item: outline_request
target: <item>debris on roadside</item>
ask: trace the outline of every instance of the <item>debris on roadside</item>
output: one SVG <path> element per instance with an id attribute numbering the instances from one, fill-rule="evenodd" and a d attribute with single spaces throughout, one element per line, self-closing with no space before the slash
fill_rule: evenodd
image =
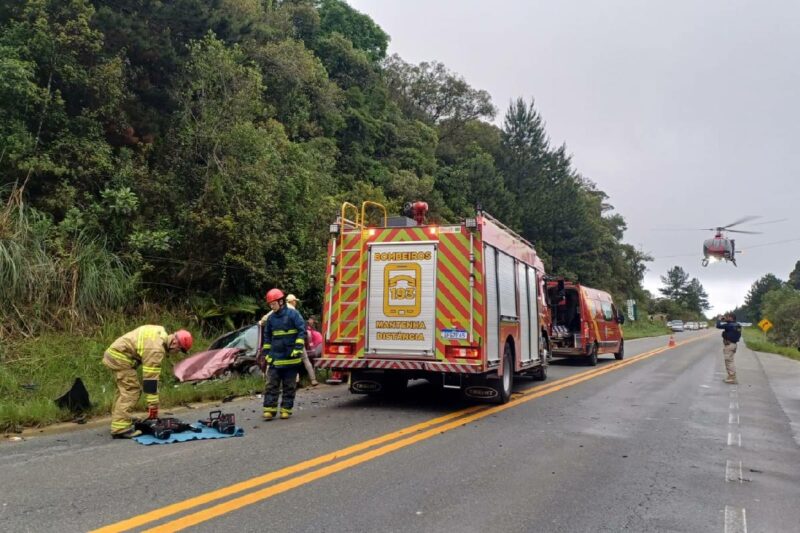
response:
<path id="1" fill-rule="evenodd" d="M 80 414 L 91 409 L 91 404 L 88 391 L 79 376 L 73 383 L 72 387 L 64 394 L 53 401 L 61 408 L 67 409 L 72 412 Z"/>

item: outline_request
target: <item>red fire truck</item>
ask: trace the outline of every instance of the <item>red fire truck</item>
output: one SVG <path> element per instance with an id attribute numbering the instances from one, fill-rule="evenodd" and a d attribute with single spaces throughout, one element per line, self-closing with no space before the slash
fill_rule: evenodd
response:
<path id="1" fill-rule="evenodd" d="M 541 381 L 546 378 L 547 362 L 545 341 L 549 312 L 545 302 L 544 267 L 532 244 L 483 211 L 459 224 L 435 225 L 425 223 L 426 203 L 418 202 L 405 206 L 410 217 L 388 217 L 384 205 L 365 201 L 359 210 L 354 204 L 344 203 L 339 216 L 330 227 L 326 288 L 323 307 L 323 353 L 316 363 L 318 367 L 350 372 L 350 391 L 356 393 L 396 392 L 405 390 L 409 380 L 423 378 L 448 388 L 459 389 L 468 397 L 505 403 L 510 398 L 514 375 L 526 374 Z M 374 224 L 368 220 L 377 214 L 381 215 Z"/>

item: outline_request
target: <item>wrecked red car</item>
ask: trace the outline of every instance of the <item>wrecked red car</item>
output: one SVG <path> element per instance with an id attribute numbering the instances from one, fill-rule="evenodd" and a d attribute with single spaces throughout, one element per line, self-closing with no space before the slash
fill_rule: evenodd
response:
<path id="1" fill-rule="evenodd" d="M 261 327 L 257 323 L 226 334 L 213 341 L 207 350 L 195 354 L 177 363 L 174 367 L 173 372 L 177 379 L 182 382 L 210 379 L 219 377 L 227 373 L 250 374 L 262 373 L 257 364 L 257 358 L 261 345 Z"/>

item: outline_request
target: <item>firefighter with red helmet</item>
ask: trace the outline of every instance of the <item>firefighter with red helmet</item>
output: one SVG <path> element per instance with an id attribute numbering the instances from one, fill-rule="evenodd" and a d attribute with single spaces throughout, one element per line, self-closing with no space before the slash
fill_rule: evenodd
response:
<path id="1" fill-rule="evenodd" d="M 302 364 L 302 356 L 305 346 L 306 330 L 305 323 L 299 312 L 287 305 L 284 293 L 280 289 L 274 288 L 267 291 L 266 300 L 272 312 L 268 317 L 263 328 L 263 341 L 262 352 L 269 367 L 263 401 L 263 420 L 272 420 L 278 413 L 278 401 L 282 391 L 282 398 L 280 410 L 280 419 L 287 419 L 291 416 L 296 390 L 296 381 L 299 369 Z"/>
<path id="2" fill-rule="evenodd" d="M 188 352 L 194 342 L 191 333 L 185 330 L 179 330 L 169 335 L 162 326 L 152 325 L 144 325 L 116 339 L 104 353 L 103 364 L 114 373 L 117 390 L 112 408 L 111 434 L 113 438 L 133 438 L 141 434 L 133 425 L 132 412 L 144 389 L 149 418 L 157 418 L 159 407 L 158 386 L 162 362 L 167 353 Z M 143 381 L 140 387 L 136 369 L 141 365 Z"/>

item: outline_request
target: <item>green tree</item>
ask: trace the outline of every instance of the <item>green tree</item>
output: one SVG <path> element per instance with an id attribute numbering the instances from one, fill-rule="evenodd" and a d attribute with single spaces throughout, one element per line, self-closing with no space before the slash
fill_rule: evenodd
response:
<path id="1" fill-rule="evenodd" d="M 754 282 L 746 296 L 743 308 L 746 318 L 753 322 L 757 322 L 764 317 L 764 311 L 762 308 L 763 301 L 766 294 L 783 286 L 784 282 L 771 273 L 765 275 L 755 282 Z"/>
<path id="2" fill-rule="evenodd" d="M 320 30 L 323 35 L 338 33 L 351 42 L 354 47 L 365 52 L 371 61 L 381 61 L 385 56 L 389 41 L 389 36 L 369 17 L 357 11 L 341 0 L 319 0 L 318 5 L 320 20 Z"/>
<path id="3" fill-rule="evenodd" d="M 423 62 L 418 65 L 408 64 L 395 54 L 384 62 L 383 73 L 390 92 L 406 115 L 429 123 L 439 125 L 440 138 L 445 138 L 468 122 L 478 119 L 492 119 L 496 112 L 487 91 L 474 89 L 460 76 L 450 71 L 444 64 L 437 62 Z"/>
<path id="4" fill-rule="evenodd" d="M 328 74 L 319 58 L 300 41 L 289 39 L 280 41 L 250 46 L 247 55 L 254 60 L 263 76 L 263 82 L 267 88 L 263 94 L 263 98 L 268 105 L 274 118 L 283 124 L 292 139 L 306 139 L 319 136 L 330 136 L 343 126 L 343 120 L 338 107 L 342 98 L 340 88 L 328 79 Z"/>
<path id="5" fill-rule="evenodd" d="M 800 292 L 788 286 L 783 287 L 772 290 L 764 294 L 762 302 L 763 316 L 769 317 L 774 326 L 768 334 L 771 339 L 781 345 L 800 348 Z"/>
<path id="6" fill-rule="evenodd" d="M 447 199 L 447 203 L 455 218 L 474 216 L 476 206 L 480 205 L 482 209 L 506 223 L 513 225 L 518 222 L 518 215 L 513 197 L 506 188 L 502 177 L 496 169 L 494 159 L 475 144 L 464 153 L 464 158 L 452 165 L 440 167 L 436 177 L 436 188 Z"/>
<path id="7" fill-rule="evenodd" d="M 708 295 L 697 278 L 693 278 L 686 287 L 681 299 L 689 309 L 700 314 L 711 308 L 710 304 L 708 300 Z"/>
<path id="8" fill-rule="evenodd" d="M 0 140 L 0 178 L 6 183 L 13 182 L 22 189 L 29 188 L 34 196 L 51 195 L 63 182 L 82 192 L 95 192 L 114 173 L 116 162 L 104 135 L 104 124 L 113 121 L 120 102 L 125 96 L 123 61 L 118 57 L 105 57 L 100 53 L 104 36 L 90 25 L 95 10 L 87 0 L 72 0 L 65 2 L 38 0 L 16 3 L 9 11 L 10 16 L 0 32 L 0 55 L 3 59 L 1 66 L 4 82 L 0 83 L 0 96 L 4 101 L 0 114 L 3 136 Z"/>
<path id="9" fill-rule="evenodd" d="M 680 301 L 685 293 L 689 283 L 689 274 L 684 271 L 682 267 L 676 265 L 669 270 L 665 276 L 661 276 L 661 281 L 664 286 L 658 290 L 667 298 L 674 301 Z"/>
<path id="10" fill-rule="evenodd" d="M 787 283 L 788 285 L 797 290 L 800 290 L 800 260 L 798 260 L 795 265 L 794 269 L 790 274 Z"/>

